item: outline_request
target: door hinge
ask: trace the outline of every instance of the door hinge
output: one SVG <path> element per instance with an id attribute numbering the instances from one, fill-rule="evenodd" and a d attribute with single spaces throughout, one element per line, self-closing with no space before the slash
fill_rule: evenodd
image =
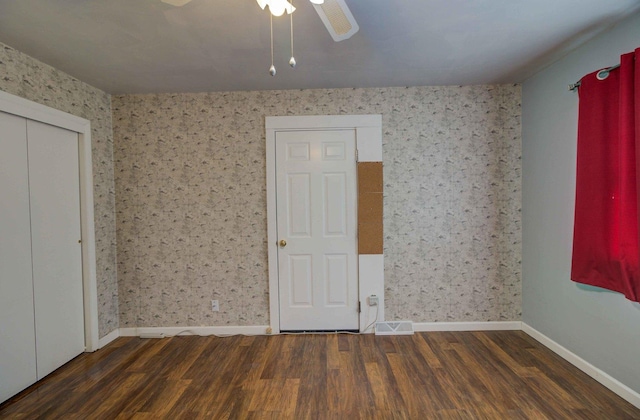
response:
<path id="1" fill-rule="evenodd" d="M 361 313 L 362 312 L 361 307 L 361 301 L 358 301 L 358 313 Z"/>
<path id="2" fill-rule="evenodd" d="M 360 161 L 358 160 L 359 158 L 358 150 L 357 148 L 355 151 L 356 162 Z"/>

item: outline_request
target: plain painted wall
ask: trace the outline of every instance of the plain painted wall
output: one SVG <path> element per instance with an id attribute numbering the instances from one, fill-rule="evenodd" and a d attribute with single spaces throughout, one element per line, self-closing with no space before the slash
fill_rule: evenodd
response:
<path id="1" fill-rule="evenodd" d="M 640 13 L 617 25 L 526 81 L 523 87 L 523 321 L 637 392 L 640 392 L 640 304 L 626 300 L 623 295 L 573 283 L 570 278 L 574 207 L 578 94 L 567 90 L 568 84 L 578 81 L 582 76 L 598 69 L 619 63 L 619 56 L 640 47 Z"/>

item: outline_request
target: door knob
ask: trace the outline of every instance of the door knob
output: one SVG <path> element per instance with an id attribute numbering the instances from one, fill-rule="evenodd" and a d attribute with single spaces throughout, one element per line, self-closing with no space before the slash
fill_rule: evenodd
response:
<path id="1" fill-rule="evenodd" d="M 279 245 L 282 247 L 285 247 L 287 244 L 286 240 L 283 239 L 279 241 Z"/>

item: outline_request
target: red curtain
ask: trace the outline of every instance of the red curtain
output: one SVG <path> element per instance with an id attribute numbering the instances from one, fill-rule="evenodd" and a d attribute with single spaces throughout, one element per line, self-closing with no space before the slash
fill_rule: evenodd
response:
<path id="1" fill-rule="evenodd" d="M 595 72 L 582 77 L 579 89 L 579 107 L 575 219 L 571 279 L 576 282 L 608 289 L 624 294 L 627 299 L 638 302 L 640 298 L 640 269 L 638 188 L 640 184 L 640 66 L 636 65 L 635 57 L 640 55 L 640 48 L 621 56 L 620 68 L 611 70 L 607 79 L 598 80 Z"/>

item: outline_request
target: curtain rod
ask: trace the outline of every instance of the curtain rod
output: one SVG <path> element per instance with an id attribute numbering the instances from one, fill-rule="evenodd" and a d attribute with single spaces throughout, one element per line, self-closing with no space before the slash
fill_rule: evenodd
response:
<path id="1" fill-rule="evenodd" d="M 610 71 L 611 71 L 620 67 L 620 64 L 615 65 L 601 70 L 595 75 L 598 80 L 603 80 L 607 78 L 609 75 Z M 581 81 L 577 81 L 576 83 L 568 85 L 568 90 L 571 91 L 576 91 L 581 84 Z"/>

